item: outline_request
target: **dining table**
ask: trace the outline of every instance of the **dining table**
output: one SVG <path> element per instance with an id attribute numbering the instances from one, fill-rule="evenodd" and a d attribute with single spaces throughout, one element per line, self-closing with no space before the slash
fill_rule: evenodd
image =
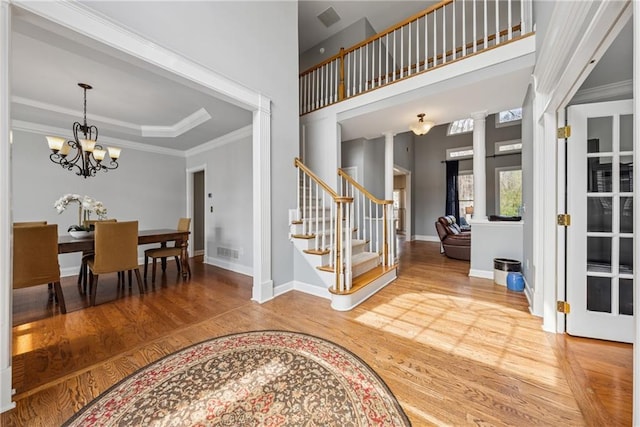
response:
<path id="1" fill-rule="evenodd" d="M 176 246 L 181 246 L 181 255 L 180 259 L 182 278 L 185 279 L 192 274 L 188 261 L 188 237 L 191 231 L 183 231 L 175 229 L 152 229 L 148 230 L 138 230 L 138 245 L 160 243 L 161 247 L 165 247 L 168 242 L 174 241 Z M 94 249 L 94 237 L 75 238 L 69 235 L 58 235 L 58 254 L 62 254 L 80 252 L 92 252 Z M 165 268 L 166 260 L 162 260 L 162 267 Z"/>

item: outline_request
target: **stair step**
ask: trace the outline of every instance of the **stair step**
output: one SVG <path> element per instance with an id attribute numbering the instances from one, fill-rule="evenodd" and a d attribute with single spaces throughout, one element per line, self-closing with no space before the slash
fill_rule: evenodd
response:
<path id="1" fill-rule="evenodd" d="M 352 255 L 352 270 L 354 273 L 354 277 L 357 277 L 365 272 L 357 273 L 358 268 L 371 262 L 379 262 L 379 254 L 372 252 L 363 252 L 356 254 Z M 322 271 L 331 272 L 335 272 L 334 267 L 327 265 L 323 265 L 316 268 Z"/>
<path id="2" fill-rule="evenodd" d="M 373 282 L 388 272 L 394 270 L 399 266 L 396 264 L 388 267 L 381 265 L 367 272 L 352 280 L 352 286 L 350 290 L 342 292 L 338 292 L 330 288 L 329 287 L 329 292 L 333 294 L 340 295 L 347 295 L 355 293 L 362 288 Z"/>

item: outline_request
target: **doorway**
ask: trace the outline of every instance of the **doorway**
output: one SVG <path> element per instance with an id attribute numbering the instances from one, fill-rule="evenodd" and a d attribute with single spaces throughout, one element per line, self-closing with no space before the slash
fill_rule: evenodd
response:
<path id="1" fill-rule="evenodd" d="M 206 205 L 205 201 L 206 197 L 206 166 L 200 166 L 187 170 L 187 216 L 192 218 L 192 228 L 189 240 L 189 245 L 192 257 L 197 257 L 205 262 L 207 258 L 206 243 Z"/>
<path id="2" fill-rule="evenodd" d="M 567 141 L 567 211 L 571 216 L 571 224 L 567 228 L 566 273 L 567 301 L 570 305 L 570 311 L 566 317 L 566 332 L 572 335 L 631 343 L 634 341 L 634 306 L 633 301 L 635 289 L 633 277 L 634 262 L 633 255 L 634 240 L 633 217 L 633 100 L 625 100 L 572 106 L 567 108 L 568 122 L 571 126 L 572 134 Z"/>

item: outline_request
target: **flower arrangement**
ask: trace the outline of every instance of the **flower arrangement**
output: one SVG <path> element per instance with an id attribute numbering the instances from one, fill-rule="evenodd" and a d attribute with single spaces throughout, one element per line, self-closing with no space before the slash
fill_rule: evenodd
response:
<path id="1" fill-rule="evenodd" d="M 58 214 L 62 213 L 70 203 L 78 203 L 79 207 L 78 214 L 78 224 L 69 227 L 68 231 L 74 230 L 79 231 L 91 231 L 88 223 L 91 213 L 95 212 L 99 219 L 105 219 L 107 214 L 107 209 L 103 206 L 102 202 L 96 200 L 88 196 L 81 196 L 77 194 L 66 194 L 57 200 L 54 204 L 55 209 L 57 210 Z"/>

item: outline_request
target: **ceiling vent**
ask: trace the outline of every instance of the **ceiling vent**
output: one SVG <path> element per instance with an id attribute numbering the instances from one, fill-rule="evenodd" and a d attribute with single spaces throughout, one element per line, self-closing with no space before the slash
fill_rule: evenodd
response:
<path id="1" fill-rule="evenodd" d="M 329 7 L 323 12 L 316 17 L 327 27 L 327 28 L 339 21 L 341 19 L 333 7 Z"/>

